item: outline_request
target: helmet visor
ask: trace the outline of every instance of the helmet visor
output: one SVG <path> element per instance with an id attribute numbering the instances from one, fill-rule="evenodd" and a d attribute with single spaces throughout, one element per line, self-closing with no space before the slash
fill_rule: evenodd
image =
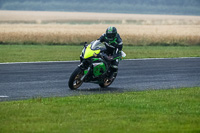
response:
<path id="1" fill-rule="evenodd" d="M 112 33 L 110 34 L 106 34 L 107 38 L 113 39 L 114 37 L 115 39 L 116 34 Z"/>

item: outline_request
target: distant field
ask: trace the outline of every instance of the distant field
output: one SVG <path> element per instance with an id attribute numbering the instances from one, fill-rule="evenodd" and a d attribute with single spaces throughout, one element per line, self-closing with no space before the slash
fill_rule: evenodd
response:
<path id="1" fill-rule="evenodd" d="M 0 24 L 0 43 L 3 44 L 10 43 L 19 44 L 17 43 L 24 44 L 47 44 L 51 45 L 56 44 L 72 44 L 70 45 L 78 44 L 85 41 L 89 42 L 98 38 L 104 33 L 106 29 L 109 25 L 101 25 L 97 24 L 89 25 L 71 25 L 49 24 L 46 25 L 42 24 Z M 200 25 L 141 25 L 115 25 L 118 30 L 125 45 L 200 45 Z"/>
<path id="2" fill-rule="evenodd" d="M 100 37 L 101 34 L 105 33 L 106 28 L 111 25 L 117 27 L 118 31 L 122 38 L 125 45 L 170 45 L 174 46 L 179 45 L 200 45 L 200 16 L 181 16 L 159 15 L 150 15 L 128 14 L 114 14 L 96 13 L 56 12 L 42 12 L 20 11 L 0 11 L 0 44 L 46 44 L 53 45 L 57 44 L 61 45 L 66 44 L 72 44 L 70 45 L 78 44 L 85 41 L 89 42 L 96 39 Z"/>

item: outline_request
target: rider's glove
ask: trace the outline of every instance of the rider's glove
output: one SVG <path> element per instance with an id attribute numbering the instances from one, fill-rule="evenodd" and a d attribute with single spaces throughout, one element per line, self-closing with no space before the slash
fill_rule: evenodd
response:
<path id="1" fill-rule="evenodd" d="M 116 59 L 120 59 L 121 55 L 121 51 L 117 51 L 119 52 L 117 53 L 114 55 L 113 56 L 114 61 Z"/>
<path id="2" fill-rule="evenodd" d="M 113 60 L 113 56 L 109 56 L 106 54 L 100 54 L 101 58 L 105 59 L 107 61 L 112 61 Z"/>
<path id="3" fill-rule="evenodd" d="M 107 60 L 110 61 L 114 60 L 113 59 L 113 56 L 107 56 Z"/>

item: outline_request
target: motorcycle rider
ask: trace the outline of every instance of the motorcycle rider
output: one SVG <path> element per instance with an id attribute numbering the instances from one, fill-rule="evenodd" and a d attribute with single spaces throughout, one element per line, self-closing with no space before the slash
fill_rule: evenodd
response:
<path id="1" fill-rule="evenodd" d="M 100 42 L 104 42 L 107 50 L 106 51 L 107 57 L 105 58 L 109 61 L 111 61 L 111 66 L 109 79 L 111 80 L 111 79 L 118 70 L 119 58 L 121 56 L 121 52 L 123 47 L 123 43 L 121 38 L 119 34 L 117 33 L 117 29 L 114 27 L 111 26 L 107 28 L 106 33 L 102 34 L 100 38 L 98 39 Z"/>

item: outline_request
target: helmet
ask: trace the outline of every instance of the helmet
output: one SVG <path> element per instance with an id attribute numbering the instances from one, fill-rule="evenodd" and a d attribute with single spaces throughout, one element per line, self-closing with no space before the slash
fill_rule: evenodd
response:
<path id="1" fill-rule="evenodd" d="M 111 27 L 111 26 L 107 28 L 106 32 L 106 36 L 109 41 L 110 41 L 114 40 L 117 34 L 117 29 L 115 27 Z"/>

